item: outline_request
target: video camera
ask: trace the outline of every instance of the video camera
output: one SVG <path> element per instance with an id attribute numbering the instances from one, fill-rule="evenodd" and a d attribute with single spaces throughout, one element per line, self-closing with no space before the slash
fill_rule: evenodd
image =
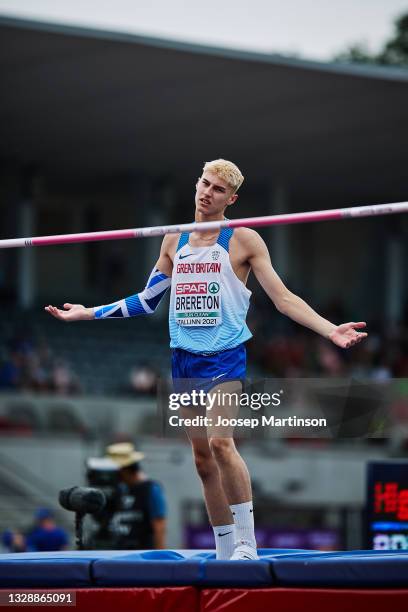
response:
<path id="1" fill-rule="evenodd" d="M 102 511 L 92 516 L 93 527 L 92 534 L 88 543 L 89 547 L 97 549 L 109 549 L 114 545 L 112 533 L 109 528 L 110 522 L 119 502 L 120 496 L 120 485 L 119 468 L 110 458 L 92 457 L 87 459 L 85 464 L 87 484 L 91 487 L 97 488 L 103 492 L 106 498 L 106 504 Z"/>

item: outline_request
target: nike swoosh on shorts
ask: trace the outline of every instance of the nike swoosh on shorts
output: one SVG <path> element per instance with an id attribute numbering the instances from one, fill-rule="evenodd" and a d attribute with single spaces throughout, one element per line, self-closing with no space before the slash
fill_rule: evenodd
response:
<path id="1" fill-rule="evenodd" d="M 219 378 L 226 375 L 226 373 L 222 373 L 222 374 L 215 376 L 212 378 L 212 381 L 214 381 Z"/>

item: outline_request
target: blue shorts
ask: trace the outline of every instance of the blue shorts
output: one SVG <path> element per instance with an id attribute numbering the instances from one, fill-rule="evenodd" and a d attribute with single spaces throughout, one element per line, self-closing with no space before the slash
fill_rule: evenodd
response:
<path id="1" fill-rule="evenodd" d="M 202 389 L 207 392 L 216 385 L 228 381 L 235 381 L 240 380 L 244 381 L 246 374 L 246 349 L 244 343 L 234 348 L 219 352 L 212 355 L 202 355 L 189 352 L 182 349 L 173 349 L 172 354 L 172 375 L 175 390 L 179 392 L 189 391 L 193 389 Z"/>

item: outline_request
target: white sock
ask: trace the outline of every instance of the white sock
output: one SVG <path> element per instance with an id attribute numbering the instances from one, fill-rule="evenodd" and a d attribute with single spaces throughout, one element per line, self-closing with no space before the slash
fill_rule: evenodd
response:
<path id="1" fill-rule="evenodd" d="M 214 535 L 216 546 L 216 559 L 221 560 L 229 560 L 233 553 L 236 539 L 235 534 L 235 527 L 234 523 L 229 525 L 217 526 L 213 526 Z"/>
<path id="2" fill-rule="evenodd" d="M 256 542 L 254 528 L 253 503 L 251 499 L 251 501 L 238 504 L 230 505 L 230 508 L 234 518 L 236 542 L 243 541 L 256 549 Z"/>

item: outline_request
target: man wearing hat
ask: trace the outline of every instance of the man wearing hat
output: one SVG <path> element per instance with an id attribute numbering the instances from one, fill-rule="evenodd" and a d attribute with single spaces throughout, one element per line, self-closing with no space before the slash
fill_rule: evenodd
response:
<path id="1" fill-rule="evenodd" d="M 165 548 L 166 523 L 166 504 L 163 489 L 159 483 L 150 479 L 141 470 L 140 461 L 144 458 L 144 454 L 136 450 L 132 443 L 116 443 L 108 446 L 106 456 L 117 464 L 121 480 L 120 491 L 116 510 L 112 518 L 110 528 L 116 536 L 115 546 L 120 549 L 160 549 Z"/>

